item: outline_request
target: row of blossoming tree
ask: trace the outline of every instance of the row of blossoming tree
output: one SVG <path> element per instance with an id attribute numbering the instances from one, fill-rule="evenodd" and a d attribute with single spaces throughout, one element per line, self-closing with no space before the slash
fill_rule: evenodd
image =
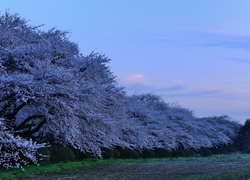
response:
<path id="1" fill-rule="evenodd" d="M 218 117 L 196 118 L 190 110 L 164 102 L 160 97 L 152 94 L 141 94 L 127 95 L 123 88 L 119 87 L 115 78 L 108 66 L 109 59 L 105 56 L 94 53 L 84 57 L 80 52 L 77 45 L 68 39 L 68 32 L 63 31 L 53 28 L 47 31 L 41 30 L 41 26 L 32 26 L 18 15 L 7 12 L 0 16 L 0 166 L 9 167 L 19 167 L 31 162 L 37 163 L 36 150 L 46 145 L 40 140 L 47 139 L 45 143 L 54 142 L 80 150 L 90 152 L 97 156 L 101 156 L 101 147 L 113 148 L 118 146 L 122 148 L 147 149 L 162 148 L 170 150 L 177 149 L 178 147 L 198 149 L 204 147 L 209 148 L 231 143 L 241 125 L 232 121 L 226 116 Z"/>

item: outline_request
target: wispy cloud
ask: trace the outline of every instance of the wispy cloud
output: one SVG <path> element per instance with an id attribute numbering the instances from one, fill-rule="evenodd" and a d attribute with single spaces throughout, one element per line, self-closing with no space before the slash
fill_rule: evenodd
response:
<path id="1" fill-rule="evenodd" d="M 229 29 L 196 29 L 197 32 L 200 32 L 206 34 L 216 35 L 230 37 L 239 37 L 250 38 L 250 34 L 248 33 L 237 32 L 228 30 Z"/>
<path id="2" fill-rule="evenodd" d="M 200 87 L 202 88 L 194 87 L 190 87 L 182 80 L 170 80 L 164 84 L 160 85 L 151 84 L 149 83 L 145 80 L 145 76 L 141 74 L 137 74 L 135 75 L 129 76 L 123 79 L 123 83 L 128 91 L 133 93 L 134 92 L 145 93 L 149 92 L 152 93 L 156 93 L 163 96 L 180 97 L 218 97 L 218 96 L 222 97 L 223 95 L 223 91 L 217 88 L 213 87 Z"/>
<path id="3" fill-rule="evenodd" d="M 191 89 L 188 93 L 187 91 L 186 96 L 205 97 L 218 97 L 218 96 L 222 97 L 224 94 L 225 93 L 221 90 L 217 88 L 212 88 L 212 87 L 210 88 L 205 88 Z"/>
<path id="4" fill-rule="evenodd" d="M 238 89 L 233 90 L 233 93 L 239 95 L 236 97 L 243 98 L 241 97 L 245 98 L 248 97 L 246 98 L 250 100 L 249 97 L 250 99 L 250 89 L 244 88 L 240 88 Z"/>
<path id="5" fill-rule="evenodd" d="M 212 47 L 216 46 L 220 46 L 228 48 L 234 48 L 241 49 L 249 51 L 250 47 L 250 34 L 248 33 L 236 32 L 224 29 L 206 29 L 194 28 L 190 29 L 180 28 L 181 31 L 191 33 L 197 37 L 191 45 L 202 46 Z"/>
<path id="6" fill-rule="evenodd" d="M 146 75 L 140 74 L 134 74 L 121 79 L 121 83 L 124 87 L 125 85 L 126 90 L 133 93 L 133 92 L 146 93 L 156 93 L 160 95 L 169 92 L 171 93 L 185 90 L 187 88 L 184 81 L 180 80 L 170 80 L 164 83 L 157 84 L 155 83 L 150 83 L 145 76 Z"/>
<path id="7" fill-rule="evenodd" d="M 178 28 L 179 31 L 189 32 L 198 34 L 218 36 L 236 37 L 239 37 L 250 38 L 250 33 L 239 32 L 233 31 L 226 29 L 211 29 L 195 28 Z"/>
<path id="8" fill-rule="evenodd" d="M 212 87 L 195 87 L 191 86 L 184 81 L 183 80 L 179 80 L 173 79 L 175 80 L 170 80 L 167 84 L 167 86 L 156 87 L 155 90 L 162 95 L 180 97 L 205 97 L 220 96 L 223 94 L 222 90 L 218 89 L 220 88 Z"/>
<path id="9" fill-rule="evenodd" d="M 197 88 L 193 87 L 195 88 L 188 88 L 184 89 L 181 91 L 177 91 L 173 92 L 165 91 L 164 95 L 166 96 L 177 97 L 188 97 L 197 98 L 195 97 L 203 98 L 220 97 L 222 97 L 224 95 L 222 90 L 215 88 Z"/>
<path id="10" fill-rule="evenodd" d="M 190 97 L 190 101 L 191 103 L 193 99 L 198 98 L 206 98 L 210 99 L 211 98 L 215 100 L 215 101 L 220 99 L 220 100 L 224 101 L 233 100 L 239 100 L 250 103 L 250 89 L 248 88 L 241 88 L 235 89 L 237 88 L 231 89 L 222 88 L 214 87 L 207 88 L 205 87 L 201 88 L 193 87 L 189 87 L 191 88 L 187 88 L 180 91 L 172 91 L 174 92 L 168 91 L 161 91 L 161 93 L 160 94 L 166 97 L 177 98 L 184 98 L 189 99 Z"/>
<path id="11" fill-rule="evenodd" d="M 149 39 L 154 41 L 167 42 L 173 42 L 173 39 L 163 36 L 157 36 L 153 37 L 150 37 Z"/>
<path id="12" fill-rule="evenodd" d="M 189 99 L 190 97 L 190 102 L 192 102 L 192 99 L 201 98 L 208 98 L 225 100 L 230 99 L 241 99 L 245 101 L 250 101 L 250 93 L 249 82 L 238 82 L 242 87 L 237 89 L 237 88 L 230 88 L 219 85 L 220 86 L 201 86 L 199 87 L 188 84 L 182 80 L 170 80 L 160 85 L 157 85 L 151 82 L 147 81 L 144 74 L 135 74 L 126 77 L 122 79 L 122 84 L 126 89 L 128 93 L 132 93 L 136 92 L 143 93 L 155 93 L 167 98 L 171 96 L 171 99 L 177 98 L 176 99 L 182 98 Z M 231 86 L 232 82 L 225 82 L 225 84 L 229 84 Z"/>
<path id="13" fill-rule="evenodd" d="M 162 86 L 157 88 L 156 87 L 156 91 L 165 92 L 169 92 L 173 91 L 171 92 L 179 91 L 183 90 L 187 88 L 184 81 L 182 80 L 170 80 L 169 83 L 166 84 L 169 84 L 163 87 Z"/>

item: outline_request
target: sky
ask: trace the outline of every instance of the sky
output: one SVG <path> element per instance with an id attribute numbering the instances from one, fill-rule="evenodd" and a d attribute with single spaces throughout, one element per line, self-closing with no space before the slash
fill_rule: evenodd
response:
<path id="1" fill-rule="evenodd" d="M 28 20 L 30 25 L 39 25 L 44 24 L 43 29 L 47 30 L 53 27 L 70 32 L 69 38 L 78 44 L 83 55 L 87 55 L 93 51 L 104 54 L 111 59 L 109 66 L 116 77 L 120 86 L 124 87 L 128 94 L 139 93 L 151 93 L 159 95 L 168 103 L 176 103 L 193 111 L 195 116 L 201 117 L 227 115 L 236 121 L 242 123 L 250 117 L 250 19 L 250 0 L 139 0 L 39 0 L 0 0 L 0 12 L 4 13 L 7 9 L 12 13 L 17 13 L 22 17 Z"/>

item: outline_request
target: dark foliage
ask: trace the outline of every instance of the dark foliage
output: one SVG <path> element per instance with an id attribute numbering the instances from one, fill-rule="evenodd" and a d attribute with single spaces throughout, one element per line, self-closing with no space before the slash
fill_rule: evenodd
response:
<path id="1" fill-rule="evenodd" d="M 65 147 L 61 145 L 53 145 L 49 148 L 50 152 L 50 162 L 53 163 L 61 162 L 74 161 L 75 159 L 75 155 L 73 151 L 68 147 Z"/>
<path id="2" fill-rule="evenodd" d="M 234 143 L 235 147 L 238 147 L 240 151 L 244 152 L 245 153 L 250 153 L 250 119 L 247 119 L 245 122 L 245 123 L 240 129 L 238 133 L 238 135 L 235 140 Z"/>
<path id="3" fill-rule="evenodd" d="M 120 158 L 120 153 L 117 149 L 113 149 L 114 157 L 115 158 Z"/>
<path id="4" fill-rule="evenodd" d="M 114 151 L 111 149 L 105 148 L 101 148 L 102 152 L 102 157 L 105 159 L 109 159 L 114 157 Z"/>
<path id="5" fill-rule="evenodd" d="M 173 151 L 172 151 L 171 155 L 173 156 L 171 157 L 185 157 L 186 155 L 184 150 L 182 149 L 178 149 Z"/>
<path id="6" fill-rule="evenodd" d="M 93 156 L 93 154 L 89 152 L 83 152 L 79 150 L 72 148 L 70 149 L 74 152 L 75 156 L 76 161 L 77 160 L 81 160 L 89 158 L 92 158 Z"/>
<path id="7" fill-rule="evenodd" d="M 203 156 L 208 156 L 213 154 L 211 150 L 207 148 L 202 148 L 202 150 L 201 148 L 199 152 L 202 153 Z"/>
<path id="8" fill-rule="evenodd" d="M 120 154 L 120 158 L 125 159 L 134 158 L 138 158 L 140 156 L 138 151 L 132 149 L 124 148 L 126 149 L 121 149 L 119 150 Z"/>
<path id="9" fill-rule="evenodd" d="M 171 152 L 169 150 L 162 148 L 156 148 L 154 151 L 156 157 L 170 157 L 171 156 Z"/>
<path id="10" fill-rule="evenodd" d="M 142 157 L 145 158 L 151 158 L 155 157 L 155 154 L 153 150 L 147 149 L 143 149 L 142 153 Z"/>

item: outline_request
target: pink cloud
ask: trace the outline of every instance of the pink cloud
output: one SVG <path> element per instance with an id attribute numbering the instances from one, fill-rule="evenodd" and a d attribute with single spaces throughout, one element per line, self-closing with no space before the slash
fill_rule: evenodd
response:
<path id="1" fill-rule="evenodd" d="M 144 74 L 133 74 L 135 75 L 131 75 L 126 77 L 122 79 L 122 82 L 125 84 L 138 84 L 149 85 L 149 83 L 146 79 Z"/>
<path id="2" fill-rule="evenodd" d="M 170 81 L 173 85 L 178 86 L 185 86 L 185 84 L 183 80 L 177 80 L 175 79 Z"/>

